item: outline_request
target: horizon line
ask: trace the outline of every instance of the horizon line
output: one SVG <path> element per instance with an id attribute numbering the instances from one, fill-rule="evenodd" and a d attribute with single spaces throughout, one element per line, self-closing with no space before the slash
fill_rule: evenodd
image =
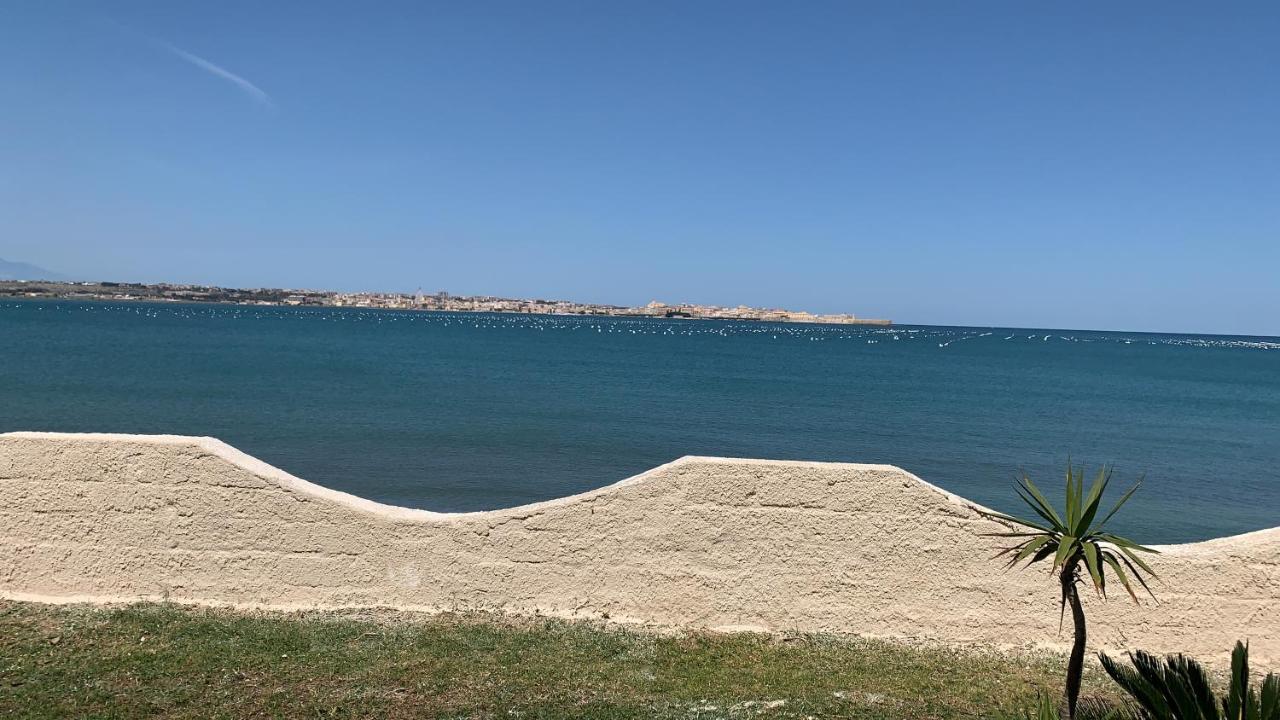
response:
<path id="1" fill-rule="evenodd" d="M 1176 330 L 1154 330 L 1002 325 L 996 324 L 963 324 L 900 322 L 893 320 L 890 328 L 922 327 L 976 329 L 1023 330 L 1065 332 L 1130 333 L 1128 334 L 1280 339 L 1280 334 L 1211 332 Z M 417 293 L 411 291 L 383 290 L 340 290 L 294 287 L 253 287 L 214 285 L 191 282 L 157 281 L 42 279 L 0 279 L 0 283 L 116 284 L 148 287 L 166 285 L 225 290 L 245 290 L 342 294 L 397 295 L 412 297 Z M 624 316 L 595 315 L 582 315 L 582 317 L 610 317 L 617 319 L 669 320 L 676 321 L 765 322 L 796 324 L 840 325 L 838 323 L 808 323 L 801 321 L 778 321 L 751 319 L 662 317 L 650 316 L 631 318 Z M 492 310 L 471 311 L 410 308 L 341 307 L 345 310 L 394 312 L 445 312 L 504 315 L 521 313 Z M 473 294 L 469 295 L 450 295 L 459 298 L 491 298 L 499 300 L 538 300 L 626 308 L 642 307 L 636 305 L 589 302 L 559 299 L 525 298 L 491 294 Z M 144 299 L 118 301 L 121 302 L 151 302 L 161 304 L 180 302 L 192 304 L 236 304 L 213 301 L 187 300 L 168 301 Z M 109 302 L 113 300 L 94 298 L 10 298 L 16 300 L 36 300 Z M 706 305 L 698 303 L 666 304 L 730 308 L 738 306 Z M 773 309 L 753 306 L 746 306 L 755 309 Z M 269 307 L 289 307 L 281 304 Z M 831 315 L 849 313 L 825 313 Z"/>

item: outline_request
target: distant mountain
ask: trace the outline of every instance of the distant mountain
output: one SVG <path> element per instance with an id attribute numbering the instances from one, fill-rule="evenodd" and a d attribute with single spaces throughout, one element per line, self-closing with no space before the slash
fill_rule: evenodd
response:
<path id="1" fill-rule="evenodd" d="M 27 263 L 7 261 L 0 257 L 0 280 L 38 280 L 61 281 L 68 280 L 65 276 Z"/>

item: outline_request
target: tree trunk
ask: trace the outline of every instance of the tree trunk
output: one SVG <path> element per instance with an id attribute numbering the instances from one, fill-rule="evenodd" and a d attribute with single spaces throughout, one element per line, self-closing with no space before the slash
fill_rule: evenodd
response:
<path id="1" fill-rule="evenodd" d="M 1086 646 L 1086 624 L 1085 617 L 1076 586 L 1076 564 L 1072 563 L 1069 568 L 1064 568 L 1061 576 L 1062 590 L 1065 601 L 1070 605 L 1074 628 L 1074 641 L 1068 664 L 1065 693 L 1068 707 L 1068 720 L 1075 720 L 1077 703 L 1082 679 L 1083 663 Z"/>

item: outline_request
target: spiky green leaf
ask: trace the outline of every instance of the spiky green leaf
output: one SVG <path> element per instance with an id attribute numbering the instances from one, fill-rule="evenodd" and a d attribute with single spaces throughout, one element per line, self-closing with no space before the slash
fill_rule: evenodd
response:
<path id="1" fill-rule="evenodd" d="M 1068 466 L 1065 496 L 1066 524 L 1068 531 L 1074 531 L 1075 526 L 1078 518 L 1079 509 L 1078 505 L 1081 493 L 1079 488 L 1080 480 L 1073 471 L 1069 464 Z"/>
<path id="2" fill-rule="evenodd" d="M 1035 499 L 1040 507 L 1048 515 L 1048 519 L 1057 527 L 1066 527 L 1052 506 L 1029 477 L 1023 476 L 1022 485 Z"/>
<path id="3" fill-rule="evenodd" d="M 1024 559 L 1030 556 L 1046 544 L 1053 540 L 1052 536 L 1044 535 L 1024 543 L 1019 551 L 1008 563 L 1009 567 L 1015 566 Z"/>
<path id="4" fill-rule="evenodd" d="M 1154 600 L 1155 596 L 1143 577 L 1142 573 L 1131 563 L 1127 557 L 1122 554 L 1117 556 L 1128 569 L 1135 579 L 1139 582 L 1150 597 Z"/>
<path id="5" fill-rule="evenodd" d="M 1126 574 L 1120 564 L 1116 559 L 1113 554 L 1103 549 L 1102 554 L 1102 558 L 1105 563 L 1110 566 L 1123 586 L 1136 604 L 1138 599 L 1132 587 Z"/>
<path id="6" fill-rule="evenodd" d="M 1159 554 L 1159 551 L 1153 548 L 1140 545 L 1126 538 L 1110 533 L 1095 533 L 1095 536 L 1100 539 L 1109 542 L 1118 546 L 1152 554 Z"/>
<path id="7" fill-rule="evenodd" d="M 1031 528 L 1044 532 L 1055 532 L 1052 528 L 1035 521 L 1031 521 L 1023 518 L 993 511 L 988 512 L 980 510 L 980 514 L 997 521 L 1006 522 Z"/>
<path id="8" fill-rule="evenodd" d="M 1027 505 L 1041 518 L 1046 522 L 1050 531 L 1062 531 L 1065 529 L 1062 525 L 1055 512 L 1051 506 L 1046 506 L 1020 488 L 1016 488 L 1015 491 L 1020 499 Z"/>
<path id="9" fill-rule="evenodd" d="M 1123 545 L 1117 545 L 1118 549 L 1131 561 L 1152 577 L 1156 577 L 1156 573 L 1130 548 Z"/>
<path id="10" fill-rule="evenodd" d="M 1085 499 L 1082 513 L 1080 518 L 1074 527 L 1074 533 L 1078 538 L 1087 534 L 1099 508 L 1101 499 L 1110 478 L 1110 471 L 1103 467 L 1093 482 L 1088 495 Z"/>
<path id="11" fill-rule="evenodd" d="M 1138 490 L 1142 483 L 1140 479 L 1126 492 L 1097 526 L 1099 529 L 1104 528 L 1106 524 L 1132 496 Z"/>
<path id="12" fill-rule="evenodd" d="M 1094 584 L 1095 590 L 1098 594 L 1105 596 L 1105 580 L 1099 558 L 1099 551 L 1095 544 L 1090 542 L 1081 544 L 1088 572 Z"/>
<path id="13" fill-rule="evenodd" d="M 1248 709 L 1249 689 L 1248 645 L 1238 640 L 1232 652 L 1230 683 L 1228 697 L 1224 702 L 1224 709 L 1231 720 L 1246 720 L 1246 714 Z"/>
<path id="14" fill-rule="evenodd" d="M 1280 720 L 1280 676 L 1273 673 L 1267 675 L 1263 682 L 1260 694 L 1260 720 Z"/>
<path id="15" fill-rule="evenodd" d="M 1072 555 L 1076 545 L 1076 538 L 1069 536 L 1063 536 L 1059 542 L 1059 546 L 1055 556 L 1053 567 L 1055 571 L 1060 567 L 1064 567 Z"/>
<path id="16" fill-rule="evenodd" d="M 1032 559 L 1028 561 L 1026 567 L 1042 561 L 1049 557 L 1053 556 L 1057 550 L 1057 542 L 1056 541 L 1048 543 L 1037 552 Z"/>

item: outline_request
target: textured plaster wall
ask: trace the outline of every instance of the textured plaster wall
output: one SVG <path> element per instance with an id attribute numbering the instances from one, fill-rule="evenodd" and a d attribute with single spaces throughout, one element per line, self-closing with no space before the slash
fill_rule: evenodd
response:
<path id="1" fill-rule="evenodd" d="M 687 457 L 595 492 L 523 507 L 483 513 L 445 514 L 385 506 L 304 482 L 211 438 L 13 433 L 0 436 L 0 596 L 51 601 L 168 598 L 181 601 L 286 607 L 390 606 L 409 609 L 490 608 L 699 628 L 822 631 L 952 642 L 1061 647 L 1055 584 L 1045 570 L 1003 573 L 991 559 L 1000 541 L 979 534 L 1001 529 L 975 512 L 975 506 L 892 466 Z M 1152 562 L 1162 578 L 1153 586 L 1161 602 L 1135 607 L 1118 589 L 1107 603 L 1088 595 L 1092 647 L 1186 651 L 1209 661 L 1224 657 L 1237 637 L 1251 640 L 1255 666 L 1280 666 L 1280 532 L 1279 528 L 1201 543 L 1163 547 Z"/>

